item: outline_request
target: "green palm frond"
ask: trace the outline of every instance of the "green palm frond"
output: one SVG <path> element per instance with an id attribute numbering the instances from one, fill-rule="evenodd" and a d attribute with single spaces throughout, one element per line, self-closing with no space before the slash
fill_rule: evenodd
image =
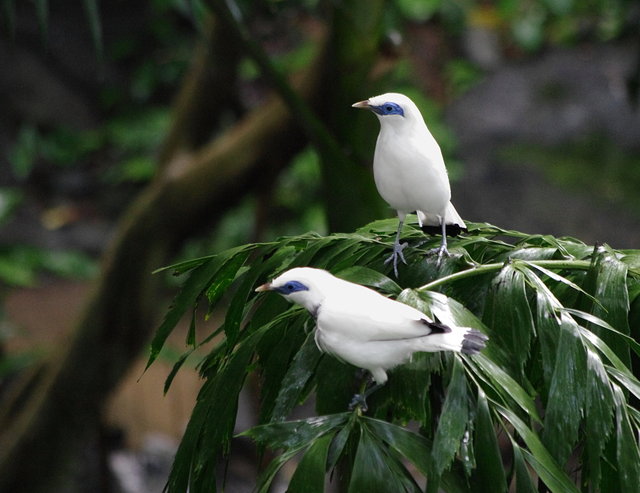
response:
<path id="1" fill-rule="evenodd" d="M 636 339 L 640 292 L 639 252 L 589 246 L 577 240 L 507 231 L 487 224 L 470 224 L 468 235 L 450 240 L 452 256 L 439 263 L 427 253 L 440 240 L 425 238 L 417 228 L 406 227 L 404 237 L 414 247 L 406 250 L 408 265 L 401 267 L 399 278 L 394 280 L 384 262 L 392 243 L 396 220 L 370 223 L 354 233 L 323 237 L 312 233 L 238 248 L 169 267 L 186 278 L 154 339 L 149 364 L 153 362 L 179 318 L 201 304 L 212 310 L 224 299 L 227 303 L 225 320 L 214 334 L 197 344 L 191 329 L 186 351 L 169 376 L 167 386 L 188 355 L 198 348 L 213 346 L 198 366 L 204 382 L 166 487 L 170 491 L 215 491 L 222 484 L 215 474 L 216 463 L 227 453 L 234 433 L 239 394 L 248 375 L 254 373 L 261 379 L 260 425 L 242 433 L 263 448 L 280 451 L 257 479 L 257 491 L 267 491 L 283 465 L 292 459 L 298 465 L 290 480 L 289 491 L 321 492 L 330 475 L 344 491 L 468 492 L 487 491 L 539 491 L 542 486 L 553 492 L 589 491 L 634 492 L 640 482 L 640 453 L 638 448 L 640 383 L 632 367 L 640 352 Z M 289 268 L 304 265 L 325 268 L 346 279 L 369 286 L 417 308 L 445 323 L 472 327 L 488 334 L 491 340 L 483 353 L 470 357 L 449 353 L 421 354 L 393 372 L 387 385 L 370 397 L 368 415 L 347 411 L 347 403 L 360 384 L 353 367 L 318 352 L 313 339 L 313 321 L 305 310 L 287 304 L 281 297 L 254 293 L 255 287 Z M 297 421 L 286 421 L 313 394 L 315 398 L 316 415 Z"/>

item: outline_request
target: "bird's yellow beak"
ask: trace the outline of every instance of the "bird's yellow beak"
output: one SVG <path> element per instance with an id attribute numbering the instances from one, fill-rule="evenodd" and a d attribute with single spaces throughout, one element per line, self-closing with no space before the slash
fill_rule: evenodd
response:
<path id="1" fill-rule="evenodd" d="M 369 101 L 367 100 L 363 100 L 365 101 L 360 101 L 353 104 L 352 103 L 352 107 L 357 108 L 365 109 L 369 109 Z"/>
<path id="2" fill-rule="evenodd" d="M 268 291 L 272 290 L 272 286 L 271 283 L 265 283 L 265 284 L 258 286 L 255 290 L 255 292 L 259 292 Z"/>

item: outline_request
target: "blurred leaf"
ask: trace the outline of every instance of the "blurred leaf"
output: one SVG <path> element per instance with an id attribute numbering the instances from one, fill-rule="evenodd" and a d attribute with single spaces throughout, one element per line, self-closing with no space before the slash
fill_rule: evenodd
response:
<path id="1" fill-rule="evenodd" d="M 289 318 L 290 323 L 283 323 L 272 326 L 262 339 L 257 348 L 257 364 L 259 365 L 261 381 L 261 407 L 258 419 L 260 423 L 274 421 L 271 417 L 278 398 L 281 394 L 290 364 L 300 350 L 307 336 L 303 328 L 303 323 L 295 323 L 307 317 L 299 310 L 297 318 Z M 281 409 L 281 411 L 290 411 Z"/>
<path id="2" fill-rule="evenodd" d="M 640 400 L 640 381 L 635 377 L 631 371 L 604 342 L 594 334 L 586 329 L 580 328 L 581 334 L 584 339 L 589 341 L 593 346 L 611 362 L 612 367 L 606 365 L 607 372 L 611 375 L 630 392 L 634 394 Z"/>
<path id="3" fill-rule="evenodd" d="M 558 353 L 550 387 L 544 422 L 543 442 L 559 463 L 563 465 L 567 460 L 578 438 L 578 430 L 584 409 L 586 380 L 586 354 L 574 322 L 565 316 L 560 327 Z M 567 388 L 572 388 L 572 392 L 567 392 Z"/>
<path id="4" fill-rule="evenodd" d="M 59 276 L 78 279 L 92 279 L 97 275 L 98 269 L 96 261 L 86 254 L 78 251 L 70 250 L 55 250 L 47 249 L 42 251 L 41 268 L 49 271 Z"/>
<path id="5" fill-rule="evenodd" d="M 524 366 L 530 354 L 531 341 L 535 334 L 535 326 L 525 286 L 525 279 L 523 274 L 511 265 L 505 265 L 491 283 L 491 289 L 485 299 L 485 306 L 483 316 L 483 322 L 492 329 L 489 334 L 493 343 L 503 346 L 508 358 L 504 363 L 512 369 L 513 373 L 521 382 L 524 378 Z"/>
<path id="6" fill-rule="evenodd" d="M 301 460 L 289 484 L 287 491 L 293 493 L 324 493 L 325 470 L 329 448 L 333 438 L 333 434 L 326 434 L 315 441 L 309 448 Z"/>
<path id="7" fill-rule="evenodd" d="M 148 181 L 155 175 L 157 167 L 154 159 L 148 156 L 137 156 L 124 160 L 116 167 L 112 169 L 108 175 L 108 178 L 111 183 L 140 182 L 144 182 Z"/>
<path id="8" fill-rule="evenodd" d="M 244 272 L 238 281 L 238 284 L 233 297 L 228 306 L 223 327 L 231 350 L 239 335 L 240 328 L 246 312 L 255 298 L 251 298 L 258 286 L 258 279 L 264 278 L 265 272 L 270 274 L 280 269 L 283 263 L 286 265 L 290 261 L 293 253 L 290 248 L 285 248 L 275 251 L 265 262 L 258 262 L 254 259 L 255 264 L 254 268 Z"/>
<path id="9" fill-rule="evenodd" d="M 168 392 L 171 385 L 175 377 L 180 369 L 184 364 L 188 358 L 192 355 L 193 349 L 182 354 L 174 364 L 170 372 L 165 380 L 164 389 L 164 395 Z"/>
<path id="10" fill-rule="evenodd" d="M 537 422 L 541 422 L 535 403 L 531 396 L 511 377 L 491 360 L 480 353 L 467 362 L 470 368 L 482 379 L 491 385 L 491 388 L 499 394 L 503 401 L 507 403 L 511 401 L 515 402 L 529 417 Z"/>
<path id="11" fill-rule="evenodd" d="M 449 466 L 460 446 L 468 420 L 468 399 L 466 381 L 461 361 L 457 357 L 453 359 L 451 378 L 447 387 L 445 400 L 436 431 L 431 455 L 436 475 L 440 476 Z"/>
<path id="12" fill-rule="evenodd" d="M 169 491 L 186 491 L 190 485 L 197 491 L 215 491 L 215 468 L 219 454 L 227 452 L 236 419 L 239 393 L 242 388 L 253 352 L 265 331 L 257 331 L 245 340 L 233 354 L 223 362 L 217 374 L 206 379 L 202 387 L 176 456 L 167 485 Z M 219 398 L 224 395 L 224 399 Z"/>
<path id="13" fill-rule="evenodd" d="M 355 265 L 336 273 L 337 276 L 345 280 L 367 286 L 396 296 L 401 292 L 401 288 L 397 283 L 388 277 L 370 268 Z"/>
<path id="14" fill-rule="evenodd" d="M 98 0 L 84 0 L 84 7 L 88 18 L 93 44 L 97 55 L 97 59 L 101 61 L 103 57 L 103 52 L 102 25 L 100 13 L 99 11 Z"/>
<path id="15" fill-rule="evenodd" d="M 196 322 L 197 304 L 193 309 L 190 323 L 185 342 L 187 346 L 191 346 L 195 348 L 197 344 L 196 339 Z"/>
<path id="16" fill-rule="evenodd" d="M 578 493 L 579 490 L 575 487 L 567 475 L 558 465 L 539 439 L 536 433 L 531 430 L 522 420 L 509 410 L 501 406 L 496 406 L 497 411 L 511 423 L 526 445 L 528 450 L 522 450 L 526 460 L 534 469 L 550 490 L 554 493 Z"/>
<path id="17" fill-rule="evenodd" d="M 79 279 L 89 279 L 95 276 L 97 269 L 96 262 L 87 255 L 81 252 L 70 250 L 51 250 L 18 245 L 10 248 L 0 249 L 0 280 L 8 284 L 20 286 L 30 286 L 36 283 L 38 273 L 47 271 L 61 277 Z"/>
<path id="18" fill-rule="evenodd" d="M 49 13 L 49 4 L 48 0 L 34 0 L 34 2 L 38 24 L 39 31 L 40 31 L 44 46 L 47 47 L 48 37 Z"/>
<path id="19" fill-rule="evenodd" d="M 626 265 L 605 249 L 601 249 L 596 255 L 592 271 L 594 279 L 589 288 L 593 289 L 593 295 L 597 302 L 592 304 L 590 312 L 608 323 L 624 335 L 629 335 L 630 331 L 628 321 L 628 317 L 630 306 L 626 280 L 628 271 Z M 631 362 L 628 342 L 621 339 L 608 331 L 604 331 L 598 326 L 591 325 L 587 327 L 601 338 L 618 356 L 629 367 Z"/>
<path id="20" fill-rule="evenodd" d="M 15 143 L 8 153 L 8 160 L 12 167 L 13 173 L 18 179 L 23 180 L 27 178 L 31 172 L 35 164 L 39 154 L 39 143 L 40 137 L 36 126 L 24 124 L 19 131 Z"/>
<path id="21" fill-rule="evenodd" d="M 442 3 L 442 0 L 397 0 L 397 4 L 401 12 L 406 16 L 414 21 L 422 22 L 425 21 L 435 14 Z"/>
<path id="22" fill-rule="evenodd" d="M 151 343 L 150 354 L 146 369 L 150 366 L 157 357 L 167 338 L 187 309 L 193 306 L 212 280 L 218 271 L 224 267 L 228 261 L 233 260 L 236 252 L 232 251 L 231 255 L 228 253 L 212 257 L 194 269 L 191 276 L 185 281 L 181 289 L 172 303 L 162 323 L 158 329 Z M 224 276 L 222 282 L 227 282 L 227 278 Z"/>
<path id="23" fill-rule="evenodd" d="M 377 493 L 388 493 L 389 491 L 419 493 L 420 489 L 408 473 L 402 464 L 387 454 L 381 443 L 374 439 L 367 427 L 362 427 L 355 457 L 348 491 L 355 493 L 365 492 Z"/>
<path id="24" fill-rule="evenodd" d="M 552 13 L 559 15 L 564 15 L 569 13 L 573 9 L 574 5 L 574 0 L 546 0 L 542 3 L 550 9 Z"/>
<path id="25" fill-rule="evenodd" d="M 240 436 L 248 436 L 259 444 L 275 450 L 283 448 L 288 449 L 299 449 L 329 432 L 344 425 L 347 421 L 351 413 L 339 413 L 337 414 L 327 415 L 320 417 L 313 417 L 294 421 L 284 422 L 278 422 L 255 426 L 241 433 Z"/>
<path id="26" fill-rule="evenodd" d="M 533 51 L 539 48 L 542 44 L 544 40 L 544 23 L 546 19 L 546 13 L 539 3 L 535 2 L 525 3 L 525 8 L 521 9 L 520 15 L 512 20 L 512 33 L 515 40 L 526 50 Z"/>
<path id="27" fill-rule="evenodd" d="M 200 33 L 204 33 L 205 21 L 209 12 L 208 6 L 207 6 L 205 1 L 201 0 L 187 0 L 190 6 L 191 14 L 195 25 Z"/>
<path id="28" fill-rule="evenodd" d="M 613 397 L 607 374 L 601 360 L 593 350 L 587 349 L 587 369 L 585 405 L 586 447 L 587 462 L 590 470 L 590 479 L 594 485 L 600 484 L 601 468 L 600 464 L 603 451 L 611 432 L 613 421 L 612 407 L 613 403 Z"/>
<path id="29" fill-rule="evenodd" d="M 315 373 L 316 387 L 316 412 L 320 414 L 334 413 L 344 411 L 347 407 L 352 397 L 357 391 L 357 387 L 360 383 L 357 379 L 358 371 L 352 366 L 331 357 L 323 357 L 320 360 Z M 360 375 L 360 379 L 365 378 Z"/>
<path id="30" fill-rule="evenodd" d="M 210 307 L 213 307 L 217 303 L 229 286 L 234 280 L 239 270 L 245 262 L 250 252 L 248 250 L 242 251 L 233 256 L 229 261 L 216 272 L 215 281 L 206 289 L 206 294 Z"/>
<path id="31" fill-rule="evenodd" d="M 304 390 L 311 378 L 321 356 L 321 354 L 316 345 L 315 340 L 314 333 L 309 333 L 305 341 L 293 360 L 287 372 L 282 380 L 282 384 L 275 401 L 274 408 L 271 414 L 271 421 L 275 422 L 284 420 L 297 403 L 299 404 Z"/>
<path id="32" fill-rule="evenodd" d="M 513 452 L 515 480 L 515 493 L 537 493 L 537 489 L 533 483 L 530 472 L 524 459 L 522 450 L 515 440 L 509 435 Z"/>
<path id="33" fill-rule="evenodd" d="M 552 374 L 557 353 L 558 332 L 560 324 L 560 320 L 558 312 L 562 306 L 549 288 L 535 272 L 524 266 L 517 266 L 523 274 L 528 285 L 534 289 L 536 305 L 535 320 L 542 361 L 542 373 L 545 384 L 543 390 L 547 392 L 551 384 Z"/>
<path id="34" fill-rule="evenodd" d="M 31 350 L 25 351 L 13 352 L 9 354 L 4 354 L 0 355 L 0 381 L 6 382 L 8 378 L 12 377 L 29 368 L 40 361 L 41 357 L 36 351 Z M 0 343 L 3 343 L 5 338 L 0 333 Z"/>
<path id="35" fill-rule="evenodd" d="M 626 264 L 629 270 L 635 273 L 640 275 L 640 253 L 630 252 L 621 257 L 620 261 Z"/>
<path id="36" fill-rule="evenodd" d="M 479 68 L 465 58 L 453 59 L 447 63 L 446 70 L 447 79 L 455 95 L 459 97 L 474 86 L 478 84 L 482 79 L 483 74 Z"/>
<path id="37" fill-rule="evenodd" d="M 162 137 L 167 131 L 170 120 L 170 114 L 168 109 L 163 107 L 154 108 L 150 107 L 144 111 L 132 113 L 133 114 L 119 116 L 109 121 L 106 127 L 106 136 L 108 141 L 114 146 L 122 151 L 146 153 L 156 149 L 161 142 Z"/>
<path id="38" fill-rule="evenodd" d="M 394 424 L 371 418 L 363 417 L 362 422 L 377 438 L 390 446 L 399 456 L 403 457 L 412 462 L 421 473 L 427 475 L 430 471 L 429 457 L 430 447 L 426 439 L 423 437 Z"/>
<path id="39" fill-rule="evenodd" d="M 415 421 L 420 422 L 428 422 L 431 414 L 429 397 L 431 388 L 431 374 L 441 372 L 443 364 L 440 355 L 436 353 L 416 353 L 408 363 L 393 369 L 393 376 L 385 386 L 374 393 L 368 400 L 372 416 L 385 418 L 391 411 L 399 422 Z"/>
<path id="40" fill-rule="evenodd" d="M 622 491 L 630 493 L 637 490 L 637 488 L 640 483 L 640 453 L 638 448 L 637 433 L 631 425 L 627 411 L 627 406 L 625 397 L 622 391 L 618 386 L 613 385 L 613 395 L 615 404 L 616 426 L 617 452 L 617 458 L 619 478 Z"/>
<path id="41" fill-rule="evenodd" d="M 540 265 L 532 262 L 528 262 L 524 261 L 525 264 L 533 269 L 535 269 L 546 275 L 555 281 L 562 283 L 583 294 L 587 296 L 591 296 L 579 286 L 570 280 L 565 277 L 559 275 L 555 273 L 549 269 L 547 269 Z"/>
<path id="42" fill-rule="evenodd" d="M 475 454 L 478 466 L 476 473 L 478 477 L 474 491 L 492 493 L 499 493 L 508 491 L 508 486 L 499 446 L 495 431 L 495 427 L 492 421 L 486 396 L 483 391 L 479 389 L 478 394 L 475 425 L 475 435 L 474 440 Z"/>
<path id="43" fill-rule="evenodd" d="M 348 420 L 340 430 L 335 434 L 328 452 L 326 467 L 326 471 L 334 471 L 334 469 L 341 459 L 349 455 L 350 444 L 352 446 L 355 440 L 350 440 L 352 437 L 352 433 L 357 436 L 357 431 L 354 432 L 358 418 L 357 413 L 352 413 Z M 343 460 L 343 464 L 347 461 Z"/>
<path id="44" fill-rule="evenodd" d="M 0 280 L 7 284 L 17 286 L 29 286 L 34 284 L 36 276 L 32 265 L 20 261 L 16 261 L 16 257 L 14 252 L 0 252 Z"/>
<path id="45" fill-rule="evenodd" d="M 636 342 L 632 337 L 621 332 L 602 319 L 594 315 L 579 310 L 563 307 L 562 311 L 566 313 L 582 319 L 597 327 L 602 328 L 609 332 L 619 345 L 620 344 L 627 345 L 629 349 L 633 350 L 636 354 L 640 356 L 640 343 Z"/>

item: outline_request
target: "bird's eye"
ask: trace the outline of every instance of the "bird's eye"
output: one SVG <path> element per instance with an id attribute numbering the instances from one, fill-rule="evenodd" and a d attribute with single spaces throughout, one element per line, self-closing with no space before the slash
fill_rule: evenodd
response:
<path id="1" fill-rule="evenodd" d="M 287 295 L 297 292 L 302 291 L 308 291 L 309 288 L 300 282 L 298 281 L 289 281 L 281 286 L 274 289 L 280 293 L 280 294 Z"/>
<path id="2" fill-rule="evenodd" d="M 388 105 L 385 107 L 386 111 L 391 112 L 393 109 L 393 107 L 389 105 Z"/>

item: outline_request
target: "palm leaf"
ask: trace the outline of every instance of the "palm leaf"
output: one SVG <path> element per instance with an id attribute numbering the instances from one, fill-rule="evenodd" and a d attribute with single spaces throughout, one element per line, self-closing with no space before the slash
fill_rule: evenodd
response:
<path id="1" fill-rule="evenodd" d="M 285 462 L 300 458 L 290 484 L 291 491 L 322 491 L 329 472 L 341 470 L 341 486 L 351 491 L 420 491 L 406 464 L 411 463 L 427 480 L 427 491 L 506 491 L 509 484 L 526 493 L 544 488 L 556 493 L 578 491 L 575 477 L 601 491 L 631 491 L 640 476 L 637 437 L 640 426 L 640 412 L 632 406 L 640 396 L 640 383 L 630 366 L 630 354 L 640 355 L 640 345 L 631 337 L 629 321 L 640 287 L 634 265 L 635 253 L 592 248 L 574 239 L 517 233 L 485 224 L 470 224 L 469 235 L 451 239 L 450 246 L 457 255 L 440 263 L 425 253 L 432 240 L 417 248 L 423 234 L 410 224 L 402 236 L 413 245 L 399 279 L 390 277 L 389 266 L 383 264 L 395 236 L 396 220 L 374 221 L 353 234 L 338 234 L 324 237 L 311 233 L 267 243 L 249 245 L 171 266 L 186 277 L 152 344 L 151 364 L 176 322 L 203 299 L 215 308 L 226 302 L 225 322 L 200 342 L 195 340 L 197 317 L 192 317 L 187 349 L 169 374 L 168 384 L 195 348 L 224 335 L 198 365 L 205 380 L 179 449 L 168 484 L 169 491 L 216 491 L 216 463 L 226 452 L 233 433 L 239 393 L 248 374 L 255 371 L 261 381 L 261 425 L 244 433 L 260 446 L 280 451 L 257 479 L 257 491 L 267 491 Z M 472 357 L 431 354 L 414 356 L 413 361 L 391 372 L 389 384 L 369 398 L 371 418 L 345 409 L 361 381 L 354 367 L 320 353 L 314 342 L 313 321 L 304 310 L 290 305 L 273 293 L 254 294 L 255 287 L 289 268 L 304 265 L 328 269 L 346 279 L 366 285 L 413 306 L 444 324 L 471 327 L 491 336 L 486 350 Z M 314 393 L 318 416 L 299 421 L 284 421 Z M 498 445 L 500 435 L 510 438 L 514 467 L 506 470 Z M 564 469 L 570 456 L 577 462 L 577 476 Z M 420 434 L 400 426 L 412 420 L 420 426 Z"/>

